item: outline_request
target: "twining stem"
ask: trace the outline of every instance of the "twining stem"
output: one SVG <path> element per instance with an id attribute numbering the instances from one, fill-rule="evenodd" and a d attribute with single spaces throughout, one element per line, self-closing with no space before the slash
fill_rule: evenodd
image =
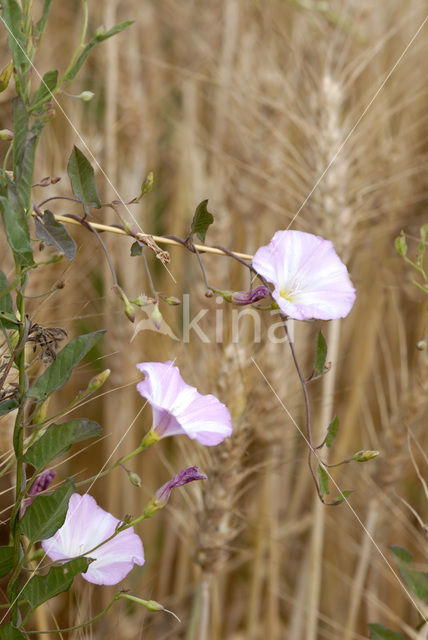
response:
<path id="1" fill-rule="evenodd" d="M 94 623 L 105 615 L 114 604 L 114 603 L 125 595 L 121 593 L 117 593 L 114 597 L 112 601 L 98 614 L 94 617 L 81 624 L 70 627 L 58 629 L 45 630 L 25 631 L 26 634 L 55 634 L 77 630 L 88 626 Z M 28 614 L 31 615 L 32 611 Z"/>
<path id="2" fill-rule="evenodd" d="M 214 246 L 195 244 L 194 246 L 202 253 L 209 253 L 219 255 L 229 255 L 238 259 L 251 260 L 253 255 L 237 252 L 231 252 L 225 249 Z M 174 246 L 185 246 L 185 242 L 177 239 L 166 236 L 159 236 L 138 232 L 134 237 L 144 243 L 145 238 L 152 238 L 156 243 Z M 87 222 L 88 226 L 99 231 L 113 233 L 118 235 L 129 236 L 129 232 L 119 227 L 93 222 Z M 67 224 L 80 225 L 80 218 L 73 218 L 64 215 L 54 214 L 57 221 Z M 36 211 L 32 215 L 37 216 Z M 248 263 L 244 263 L 248 267 Z"/>
<path id="3" fill-rule="evenodd" d="M 23 294 L 26 282 L 26 275 L 21 273 L 21 287 L 17 293 L 16 300 L 17 308 L 20 314 L 21 324 L 19 327 L 19 340 L 20 348 L 15 355 L 15 363 L 18 369 L 19 375 L 19 407 L 14 425 L 13 442 L 16 464 L 15 503 L 10 522 L 10 542 L 14 549 L 14 566 L 18 566 L 20 561 L 20 540 L 18 528 L 21 496 L 26 483 L 24 464 L 22 460 L 24 445 L 24 417 L 26 388 L 27 384 L 25 366 L 25 338 L 27 330 L 27 324 L 25 321 L 25 298 Z M 18 622 L 19 612 L 17 597 L 18 583 L 16 578 L 12 578 L 8 587 L 8 593 L 12 606 L 12 621 L 15 626 Z"/>
<path id="4" fill-rule="evenodd" d="M 307 387 L 307 381 L 303 374 L 297 358 L 297 356 L 292 338 L 288 329 L 287 318 L 282 312 L 280 315 L 294 363 L 301 385 L 304 397 L 306 420 L 306 424 L 307 438 L 309 446 L 308 451 L 308 465 L 316 487 L 319 498 L 324 504 L 325 502 L 319 484 L 318 480 L 312 465 L 312 459 L 315 452 L 312 436 L 312 432 L 310 406 L 309 397 Z"/>

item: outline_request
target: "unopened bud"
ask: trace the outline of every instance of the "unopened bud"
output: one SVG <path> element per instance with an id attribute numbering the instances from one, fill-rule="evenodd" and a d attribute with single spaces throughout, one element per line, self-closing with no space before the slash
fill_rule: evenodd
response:
<path id="1" fill-rule="evenodd" d="M 426 339 L 424 339 L 417 342 L 416 347 L 418 350 L 423 351 L 426 349 L 428 344 Z"/>
<path id="2" fill-rule="evenodd" d="M 146 601 L 145 606 L 148 610 L 153 611 L 163 611 L 165 610 L 163 606 L 164 605 L 162 605 L 156 601 L 152 600 L 148 600 L 150 601 Z"/>
<path id="3" fill-rule="evenodd" d="M 97 38 L 103 37 L 105 34 L 105 28 L 103 24 L 96 29 L 95 36 Z"/>
<path id="4" fill-rule="evenodd" d="M 212 290 L 208 289 L 205 293 L 205 297 L 209 298 L 213 297 L 214 294 Z"/>
<path id="5" fill-rule="evenodd" d="M 142 481 L 138 474 L 135 473 L 130 471 L 127 471 L 129 479 L 132 485 L 136 487 L 140 488 L 142 484 Z"/>
<path id="6" fill-rule="evenodd" d="M 2 129 L 1 131 L 0 129 L 0 139 L 2 140 L 9 141 L 13 140 L 14 136 L 13 132 L 10 130 L 6 129 Z"/>
<path id="7" fill-rule="evenodd" d="M 133 305 L 128 301 L 125 305 L 124 309 L 125 313 L 129 320 L 133 323 L 135 320 L 135 311 Z"/>
<path id="8" fill-rule="evenodd" d="M 163 317 L 159 309 L 159 306 L 157 302 L 154 306 L 154 307 L 153 311 L 151 315 L 151 319 L 158 330 L 160 329 L 163 319 Z"/>
<path id="9" fill-rule="evenodd" d="M 355 461 L 360 462 L 365 462 L 369 460 L 373 459 L 378 456 L 380 452 L 375 450 L 367 450 L 365 451 L 363 450 L 358 452 L 354 455 L 352 459 Z"/>
<path id="10" fill-rule="evenodd" d="M 166 296 L 160 293 L 159 292 L 159 297 L 165 302 L 169 305 L 172 306 L 180 305 L 181 304 L 181 300 L 179 298 L 172 296 Z"/>
<path id="11" fill-rule="evenodd" d="M 149 172 L 141 186 L 140 198 L 151 191 L 153 186 L 154 179 L 154 175 L 153 172 Z"/>
<path id="12" fill-rule="evenodd" d="M 266 286 L 260 285 L 254 289 L 246 291 L 240 291 L 236 292 L 225 290 L 213 290 L 218 294 L 227 302 L 230 302 L 240 306 L 250 305 L 256 302 L 269 296 L 270 292 Z"/>
<path id="13" fill-rule="evenodd" d="M 53 108 L 47 110 L 43 118 L 44 122 L 47 122 L 51 120 L 55 117 L 56 113 L 55 109 Z"/>
<path id="14" fill-rule="evenodd" d="M 137 299 L 133 300 L 132 301 L 133 304 L 141 308 L 150 304 L 156 304 L 156 300 L 145 295 L 139 295 Z"/>
<path id="15" fill-rule="evenodd" d="M 107 369 L 93 377 L 90 381 L 87 388 L 88 393 L 92 393 L 102 387 L 110 375 L 111 371 L 110 369 Z"/>
<path id="16" fill-rule="evenodd" d="M 91 101 L 95 95 L 94 92 L 87 90 L 89 91 L 84 91 L 78 96 L 82 101 L 87 102 Z"/>
<path id="17" fill-rule="evenodd" d="M 135 312 L 133 304 L 131 303 L 122 288 L 117 285 L 115 289 L 118 294 L 121 298 L 124 304 L 124 310 L 126 315 L 131 322 L 135 322 Z"/>
<path id="18" fill-rule="evenodd" d="M 405 257 L 407 253 L 407 247 L 406 238 L 403 230 L 401 233 L 395 240 L 395 246 L 396 250 L 401 256 Z"/>

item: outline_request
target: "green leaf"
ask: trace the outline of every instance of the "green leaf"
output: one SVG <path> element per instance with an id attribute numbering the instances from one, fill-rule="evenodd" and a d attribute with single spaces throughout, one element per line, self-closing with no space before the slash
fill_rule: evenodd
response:
<path id="1" fill-rule="evenodd" d="M 41 18 L 39 20 L 36 24 L 33 31 L 33 37 L 37 44 L 40 44 L 40 39 L 44 31 L 48 17 L 52 2 L 52 0 L 44 0 L 44 4 Z"/>
<path id="2" fill-rule="evenodd" d="M 7 623 L 0 626 L 0 640 L 26 640 L 26 637 L 17 629 L 10 624 L 12 623 Z"/>
<path id="3" fill-rule="evenodd" d="M 320 465 L 318 467 L 318 475 L 320 487 L 321 494 L 323 495 L 328 494 L 330 493 L 329 486 L 329 477 L 327 473 L 324 468 Z"/>
<path id="4" fill-rule="evenodd" d="M 52 424 L 40 438 L 27 451 L 23 457 L 23 461 L 33 466 L 37 472 L 54 459 L 70 449 L 73 444 L 84 440 L 90 438 L 101 435 L 102 430 L 98 423 L 85 418 L 72 420 L 61 424 Z"/>
<path id="5" fill-rule="evenodd" d="M 45 102 L 51 100 L 52 94 L 56 88 L 57 84 L 58 76 L 58 70 L 53 70 L 44 74 L 39 87 L 35 93 L 31 102 L 30 107 L 30 114 L 34 109 L 38 109 L 43 106 Z"/>
<path id="6" fill-rule="evenodd" d="M 17 409 L 19 405 L 18 404 L 16 400 L 12 399 L 7 399 L 0 402 L 0 416 L 4 415 L 15 409 Z"/>
<path id="7" fill-rule="evenodd" d="M 134 257 L 142 255 L 142 248 L 141 244 L 137 241 L 136 241 L 131 245 L 131 249 L 130 253 L 131 257 Z"/>
<path id="8" fill-rule="evenodd" d="M 31 191 L 34 169 L 35 155 L 37 144 L 39 139 L 39 135 L 35 134 L 28 139 L 25 144 L 22 158 L 17 166 L 15 175 L 16 177 L 16 187 L 18 195 L 25 210 L 28 210 L 31 206 Z"/>
<path id="9" fill-rule="evenodd" d="M 345 490 L 342 492 L 334 499 L 333 504 L 339 504 L 343 502 L 353 491 L 351 490 Z"/>
<path id="10" fill-rule="evenodd" d="M 5 66 L 0 73 L 0 93 L 6 90 L 9 84 L 13 69 L 13 63 L 11 62 Z"/>
<path id="11" fill-rule="evenodd" d="M 331 447 L 336 436 L 338 431 L 339 425 L 339 420 L 337 416 L 336 416 L 329 425 L 327 431 L 327 435 L 325 441 L 326 446 L 330 448 Z"/>
<path id="12" fill-rule="evenodd" d="M 42 216 L 42 219 L 38 218 L 35 218 L 36 235 L 48 245 L 53 246 L 58 252 L 63 253 L 68 261 L 70 261 L 74 258 L 76 251 L 76 244 L 74 240 L 70 235 L 63 224 L 57 221 L 52 211 L 46 210 Z"/>
<path id="13" fill-rule="evenodd" d="M 373 640 L 405 640 L 404 636 L 398 632 L 392 631 L 380 624 L 368 624 L 369 628 L 371 632 L 370 639 Z"/>
<path id="14" fill-rule="evenodd" d="M 201 202 L 196 208 L 193 218 L 191 226 L 190 237 L 195 233 L 204 244 L 205 239 L 208 228 L 214 221 L 213 215 L 207 210 L 207 206 L 208 200 L 206 199 Z"/>
<path id="15" fill-rule="evenodd" d="M 313 368 L 315 373 L 319 375 L 323 375 L 327 354 L 327 345 L 323 335 L 321 331 L 319 331 L 317 337 L 315 354 Z"/>
<path id="16" fill-rule="evenodd" d="M 134 21 L 125 21 L 120 23 L 119 23 L 106 32 L 104 33 L 99 32 L 94 38 L 97 42 L 101 42 L 119 33 L 125 29 L 129 26 L 133 24 Z"/>
<path id="17" fill-rule="evenodd" d="M 86 571 L 89 565 L 92 560 L 88 558 L 77 558 L 57 567 L 52 567 L 46 575 L 36 575 L 27 583 L 20 594 L 20 598 L 27 601 L 33 610 L 39 606 L 44 602 L 69 589 L 75 576 Z"/>
<path id="18" fill-rule="evenodd" d="M 67 169 L 74 195 L 82 202 L 86 215 L 89 215 L 88 205 L 93 207 L 100 208 L 101 204 L 95 180 L 94 172 L 93 168 L 82 152 L 74 145 L 69 161 Z"/>
<path id="19" fill-rule="evenodd" d="M 4 24 L 8 32 L 8 48 L 12 53 L 15 66 L 22 72 L 30 65 L 26 55 L 26 39 L 23 28 L 23 15 L 20 7 L 16 0 L 2 0 Z"/>
<path id="20" fill-rule="evenodd" d="M 69 478 L 64 486 L 57 489 L 52 495 L 48 496 L 41 495 L 35 497 L 34 501 L 27 507 L 25 512 L 19 523 L 19 527 L 20 533 L 26 536 L 29 540 L 31 544 L 38 541 L 51 537 L 63 524 L 66 516 L 69 500 L 75 489 L 74 484 Z"/>
<path id="21" fill-rule="evenodd" d="M 397 545 L 393 545 L 389 547 L 394 556 L 397 563 L 399 564 L 412 565 L 413 563 L 413 554 L 403 547 Z"/>
<path id="22" fill-rule="evenodd" d="M 428 573 L 416 570 L 412 568 L 413 562 L 413 555 L 408 551 L 402 547 L 398 546 L 391 546 L 390 548 L 397 563 L 400 574 L 413 594 L 417 597 L 422 600 L 428 599 Z"/>
<path id="23" fill-rule="evenodd" d="M 17 170 L 22 161 L 24 154 L 28 130 L 29 117 L 25 105 L 19 97 L 13 99 L 12 104 L 13 130 L 14 130 L 13 147 L 13 172 L 16 177 Z"/>
<path id="24" fill-rule="evenodd" d="M 8 193 L 8 198 L 0 195 L 0 206 L 2 218 L 9 246 L 13 252 L 15 260 L 22 267 L 30 267 L 34 265 L 32 246 L 31 246 L 27 219 L 23 208 L 14 189 L 9 186 Z"/>
<path id="25" fill-rule="evenodd" d="M 0 296 L 0 329 L 4 330 L 16 328 L 16 325 L 19 323 L 14 314 L 12 298 L 10 293 Z M 0 293 L 8 288 L 9 285 L 6 277 L 4 273 L 0 270 Z"/>
<path id="26" fill-rule="evenodd" d="M 14 548 L 11 546 L 0 546 L 0 579 L 6 575 L 13 569 L 14 563 Z"/>
<path id="27" fill-rule="evenodd" d="M 80 70 L 88 57 L 93 47 L 97 44 L 109 38 L 123 30 L 134 22 L 132 21 L 127 21 L 118 24 L 107 32 L 99 31 L 88 43 L 72 67 L 65 75 L 63 79 L 64 84 L 72 81 Z"/>
<path id="28" fill-rule="evenodd" d="M 105 333 L 104 329 L 94 332 L 82 335 L 69 342 L 57 355 L 55 361 L 49 366 L 32 387 L 28 390 L 28 397 L 43 401 L 52 393 L 66 384 L 71 375 L 73 369 L 101 337 Z"/>

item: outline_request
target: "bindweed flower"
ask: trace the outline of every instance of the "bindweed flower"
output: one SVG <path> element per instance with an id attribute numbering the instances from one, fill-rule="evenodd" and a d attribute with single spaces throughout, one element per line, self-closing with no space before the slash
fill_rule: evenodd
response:
<path id="1" fill-rule="evenodd" d="M 137 384 L 137 391 L 149 401 L 153 411 L 153 424 L 152 428 L 145 438 L 146 447 L 162 438 L 174 435 L 185 434 L 192 439 L 196 439 L 201 444 L 209 446 L 217 445 L 232 434 L 232 426 L 230 413 L 226 406 L 213 395 L 201 395 L 196 388 L 185 383 L 181 376 L 178 368 L 170 361 L 163 363 L 140 363 L 135 366 L 145 375 L 145 379 Z"/>
<path id="2" fill-rule="evenodd" d="M 145 509 L 145 514 L 149 517 L 166 505 L 170 497 L 172 490 L 194 481 L 207 479 L 206 475 L 199 472 L 198 466 L 193 466 L 184 469 L 177 474 L 170 480 L 159 488 L 153 497 L 149 502 Z"/>
<path id="3" fill-rule="evenodd" d="M 94 499 L 87 494 L 82 496 L 76 493 L 71 496 L 66 517 L 62 527 L 50 538 L 42 541 L 43 550 L 54 561 L 62 561 L 83 555 L 94 560 L 89 566 L 86 572 L 81 574 L 86 581 L 101 585 L 113 585 L 118 583 L 130 572 L 134 564 L 143 565 L 145 560 L 142 542 L 139 536 L 134 533 L 133 526 L 121 532 L 104 544 L 100 544 L 113 535 L 121 521 L 99 507 Z"/>
<path id="4" fill-rule="evenodd" d="M 23 501 L 21 509 L 21 517 L 25 512 L 26 508 L 32 503 L 37 495 L 38 494 L 44 491 L 49 487 L 53 480 L 55 476 L 55 472 L 50 469 L 45 469 L 42 473 L 38 475 L 28 492 L 28 498 Z"/>
<path id="5" fill-rule="evenodd" d="M 355 291 L 348 274 L 347 269 L 336 253 L 332 243 L 316 235 L 292 230 L 283 230 L 275 233 L 270 243 L 258 249 L 252 260 L 253 268 L 263 277 L 274 285 L 273 297 L 284 314 L 298 320 L 320 319 L 327 320 L 345 317 L 351 311 L 355 298 Z"/>

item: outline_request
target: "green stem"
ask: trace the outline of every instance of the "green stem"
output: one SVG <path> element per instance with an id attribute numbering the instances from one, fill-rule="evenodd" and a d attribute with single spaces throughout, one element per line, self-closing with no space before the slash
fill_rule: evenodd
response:
<path id="1" fill-rule="evenodd" d="M 19 329 L 19 342 L 21 345 L 19 350 L 15 356 L 15 363 L 19 372 L 19 407 L 15 423 L 13 437 L 13 444 L 16 460 L 15 503 L 10 522 L 10 531 L 11 543 L 14 549 L 14 567 L 18 566 L 20 562 L 20 540 L 18 528 L 20 508 L 23 486 L 25 490 L 25 471 L 22 459 L 24 444 L 24 420 L 26 385 L 25 356 L 25 333 L 27 329 L 25 319 L 25 299 L 21 292 L 25 291 L 26 275 L 21 275 L 21 284 L 20 291 L 17 292 L 16 301 L 22 323 Z M 18 584 L 17 578 L 12 577 L 8 587 L 8 594 L 11 602 L 12 616 L 12 621 L 15 625 L 18 623 L 19 609 L 17 600 Z"/>
<path id="2" fill-rule="evenodd" d="M 88 22 L 88 4 L 87 0 L 82 0 L 83 8 L 83 22 L 80 40 L 78 45 L 67 68 L 61 78 L 56 88 L 52 93 L 57 93 L 63 85 L 64 80 L 67 76 L 73 67 L 79 56 L 85 46 L 85 41 L 87 32 Z"/>
<path id="3" fill-rule="evenodd" d="M 47 634 L 67 632 L 75 630 L 86 627 L 92 624 L 98 620 L 105 615 L 114 604 L 118 600 L 122 597 L 122 593 L 117 593 L 114 597 L 112 601 L 97 615 L 89 620 L 81 624 L 66 628 L 58 629 L 45 630 L 41 631 L 40 630 L 34 631 L 25 631 L 26 634 Z M 31 611 L 29 615 L 31 615 Z"/>
<path id="4" fill-rule="evenodd" d="M 112 471 L 125 463 L 157 442 L 157 439 L 151 437 L 152 431 L 149 431 L 141 443 L 140 446 L 129 454 L 121 458 L 115 462 L 112 466 L 97 474 L 91 477 L 76 484 L 76 488 L 78 487 L 97 480 L 108 475 Z"/>

